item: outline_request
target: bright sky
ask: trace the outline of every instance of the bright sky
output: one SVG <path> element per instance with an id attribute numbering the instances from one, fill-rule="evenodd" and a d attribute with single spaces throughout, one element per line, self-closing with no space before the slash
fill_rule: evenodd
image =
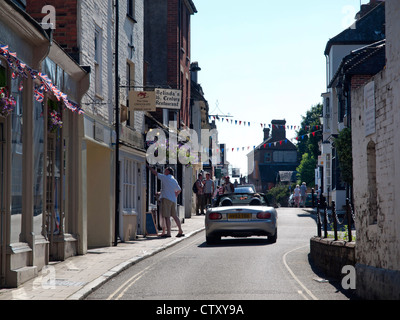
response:
<path id="1" fill-rule="evenodd" d="M 263 143 L 263 129 L 260 123 L 268 125 L 275 119 L 285 119 L 290 126 L 300 125 L 302 118 L 313 105 L 322 102 L 321 94 L 326 91 L 326 59 L 324 55 L 325 46 L 329 40 L 353 24 L 355 15 L 360 10 L 360 0 L 309 0 L 305 1 L 291 0 L 254 0 L 250 2 L 227 0 L 194 0 L 198 13 L 192 16 L 192 45 L 191 62 L 197 61 L 202 69 L 199 73 L 199 83 L 201 84 L 212 115 L 230 115 L 229 122 L 216 121 L 219 137 L 219 143 L 227 143 L 227 160 L 235 167 L 240 167 L 242 175 L 247 173 L 247 154 L 253 147 Z M 287 139 L 296 137 L 295 130 L 287 130 Z M 250 126 L 235 125 L 235 120 L 250 122 Z M 363 5 L 369 0 L 361 0 Z"/>

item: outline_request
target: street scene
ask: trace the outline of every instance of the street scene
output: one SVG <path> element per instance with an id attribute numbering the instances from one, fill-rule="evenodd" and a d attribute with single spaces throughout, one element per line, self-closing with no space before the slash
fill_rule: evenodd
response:
<path id="1" fill-rule="evenodd" d="M 314 272 L 309 261 L 309 240 L 315 233 L 316 228 L 315 217 L 306 211 L 289 208 L 278 209 L 279 219 L 279 240 L 274 244 L 269 244 L 264 237 L 236 238 L 227 238 L 214 245 L 206 245 L 204 232 L 199 233 L 181 244 L 142 262 L 122 273 L 87 297 L 88 300 L 175 300 L 225 300 L 229 301 L 256 300 L 349 300 L 351 292 L 340 289 L 340 282 L 322 278 Z"/>
<path id="2" fill-rule="evenodd" d="M 0 301 L 128 301 L 152 315 L 181 317 L 223 315 L 248 316 L 261 308 L 263 301 L 323 301 L 400 300 L 400 240 L 399 187 L 400 142 L 397 124 L 400 120 L 400 23 L 400 3 L 396 0 L 340 0 L 322 4 L 320 0 L 253 1 L 245 6 L 226 0 L 87 0 L 83 1 L 31 0 L 0 0 Z"/>

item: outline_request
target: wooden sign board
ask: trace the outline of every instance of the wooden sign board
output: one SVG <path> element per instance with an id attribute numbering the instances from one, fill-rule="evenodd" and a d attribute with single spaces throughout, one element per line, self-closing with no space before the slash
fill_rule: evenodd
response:
<path id="1" fill-rule="evenodd" d="M 136 91 L 133 90 L 129 91 L 129 96 L 130 106 L 132 106 L 133 110 L 136 111 L 147 111 L 152 112 L 156 111 L 156 103 L 155 92 L 153 91 Z"/>

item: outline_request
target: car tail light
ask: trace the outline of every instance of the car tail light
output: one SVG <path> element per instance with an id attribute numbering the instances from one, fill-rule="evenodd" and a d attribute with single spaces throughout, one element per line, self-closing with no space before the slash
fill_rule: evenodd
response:
<path id="1" fill-rule="evenodd" d="M 209 218 L 211 220 L 221 220 L 222 218 L 222 214 L 217 212 L 213 212 L 215 213 L 210 213 Z"/>
<path id="2" fill-rule="evenodd" d="M 270 219 L 271 217 L 271 213 L 269 212 L 261 212 L 257 213 L 257 218 L 260 219 Z"/>

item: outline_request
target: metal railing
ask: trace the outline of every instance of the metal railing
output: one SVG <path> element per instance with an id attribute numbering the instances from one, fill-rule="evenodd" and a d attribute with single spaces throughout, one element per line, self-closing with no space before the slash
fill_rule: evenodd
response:
<path id="1" fill-rule="evenodd" d="M 325 200 L 322 204 L 318 202 L 317 207 L 317 223 L 318 237 L 322 237 L 322 228 L 324 231 L 324 238 L 328 238 L 328 224 L 333 224 L 334 241 L 338 241 L 338 226 L 347 225 L 347 237 L 349 242 L 353 241 L 353 236 L 352 232 L 353 222 L 355 218 L 353 209 L 349 199 L 346 199 L 346 210 L 345 217 L 341 220 L 340 220 L 336 211 L 336 205 L 335 201 L 332 201 L 331 212 L 331 217 L 329 217 L 328 211 L 328 207 Z M 321 209 L 323 209 L 323 220 L 321 217 Z"/>

